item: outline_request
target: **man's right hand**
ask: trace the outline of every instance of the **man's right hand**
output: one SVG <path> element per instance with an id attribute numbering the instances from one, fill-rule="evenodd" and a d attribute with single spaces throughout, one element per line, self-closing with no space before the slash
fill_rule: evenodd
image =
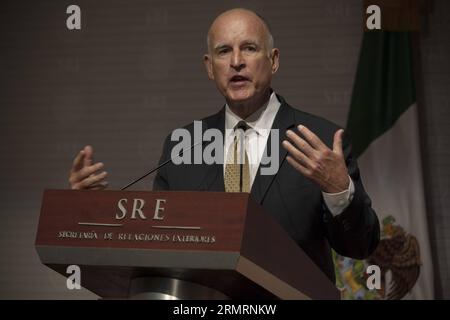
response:
<path id="1" fill-rule="evenodd" d="M 85 146 L 83 150 L 80 151 L 74 160 L 70 173 L 69 178 L 69 184 L 71 189 L 76 190 L 86 189 L 93 190 L 101 190 L 106 188 L 108 184 L 106 180 L 107 175 L 106 171 L 99 172 L 104 166 L 104 164 L 100 162 L 98 163 L 92 164 L 93 160 L 93 148 L 90 146 Z"/>

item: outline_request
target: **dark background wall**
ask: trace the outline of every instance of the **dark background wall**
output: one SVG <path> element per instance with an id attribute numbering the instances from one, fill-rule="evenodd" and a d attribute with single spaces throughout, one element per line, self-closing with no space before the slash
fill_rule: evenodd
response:
<path id="1" fill-rule="evenodd" d="M 276 45 L 281 51 L 281 66 L 272 86 L 294 106 L 325 117 L 344 126 L 350 101 L 362 33 L 362 0 L 269 1 L 148 1 L 103 0 L 95 1 L 43 1 L 2 1 L 0 5 L 0 298 L 96 298 L 88 290 L 70 291 L 65 288 L 65 279 L 40 264 L 34 245 L 42 193 L 45 188 L 66 188 L 68 172 L 74 155 L 86 144 L 94 145 L 96 159 L 106 163 L 111 188 L 116 190 L 157 163 L 164 138 L 172 129 L 217 111 L 224 102 L 212 83 L 208 80 L 202 63 L 207 29 L 215 16 L 225 9 L 243 6 L 257 11 L 267 18 L 272 27 Z M 431 220 L 431 244 L 434 250 L 438 297 L 450 298 L 450 205 L 449 194 L 450 162 L 450 94 L 450 40 L 449 1 L 428 2 L 425 27 L 420 36 L 421 96 L 421 130 L 427 187 L 428 214 Z M 82 12 L 82 30 L 69 32 L 66 27 L 66 7 L 71 4 L 80 5 Z M 150 190 L 152 181 L 150 177 L 134 188 Z"/>
<path id="2" fill-rule="evenodd" d="M 420 36 L 420 57 L 417 62 L 421 65 L 418 68 L 420 75 L 417 79 L 418 91 L 420 133 L 422 141 L 422 154 L 424 169 L 425 186 L 430 232 L 430 239 L 434 257 L 435 279 L 436 297 L 450 299 L 450 163 L 450 30 L 450 1 L 436 0 L 427 3 L 423 26 Z"/>

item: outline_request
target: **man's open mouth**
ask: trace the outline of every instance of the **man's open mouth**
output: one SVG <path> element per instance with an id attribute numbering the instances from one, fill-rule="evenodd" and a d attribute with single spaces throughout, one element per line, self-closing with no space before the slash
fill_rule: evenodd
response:
<path id="1" fill-rule="evenodd" d="M 250 80 L 247 77 L 239 75 L 236 75 L 234 76 L 230 79 L 230 82 L 235 83 L 242 83 Z"/>

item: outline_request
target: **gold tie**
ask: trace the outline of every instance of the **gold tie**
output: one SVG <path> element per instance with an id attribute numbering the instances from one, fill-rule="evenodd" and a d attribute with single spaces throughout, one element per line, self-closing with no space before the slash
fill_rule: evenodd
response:
<path id="1" fill-rule="evenodd" d="M 245 149 L 244 145 L 241 146 L 240 142 L 244 143 L 243 139 L 242 140 L 236 135 L 231 149 L 228 152 L 224 178 L 226 192 L 243 192 L 250 193 L 250 183 L 249 162 L 247 153 Z M 242 159 L 241 153 L 245 153 L 245 159 Z M 239 136 L 243 138 L 243 133 Z"/>

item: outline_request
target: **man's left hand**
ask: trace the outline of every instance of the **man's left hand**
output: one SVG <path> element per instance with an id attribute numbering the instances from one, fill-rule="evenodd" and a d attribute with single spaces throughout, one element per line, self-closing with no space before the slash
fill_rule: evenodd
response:
<path id="1" fill-rule="evenodd" d="M 319 185 L 322 191 L 328 193 L 338 193 L 348 189 L 349 185 L 349 178 L 342 148 L 342 139 L 343 129 L 339 129 L 334 135 L 333 146 L 332 150 L 325 145 L 314 133 L 304 126 L 299 125 L 298 129 L 305 139 L 304 139 L 289 129 L 286 134 L 290 141 L 286 140 L 283 141 L 283 147 L 288 151 L 287 162 L 291 165 L 299 172 Z"/>

